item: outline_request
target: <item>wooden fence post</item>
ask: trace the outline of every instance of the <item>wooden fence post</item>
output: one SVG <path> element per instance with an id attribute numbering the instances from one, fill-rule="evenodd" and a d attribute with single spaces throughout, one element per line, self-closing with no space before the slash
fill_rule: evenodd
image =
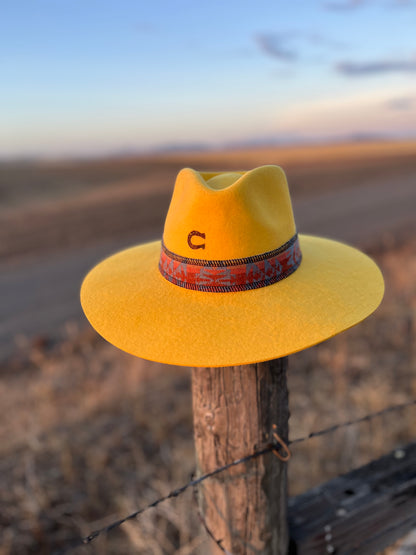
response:
<path id="1" fill-rule="evenodd" d="M 288 395 L 286 379 L 287 361 L 287 357 L 261 363 L 241 366 L 214 368 L 193 368 L 192 376 L 194 432 L 198 472 L 202 474 L 249 454 L 270 441 L 272 425 L 276 423 L 278 433 L 285 442 L 288 438 Z M 287 502 L 287 463 L 282 463 L 272 452 L 210 478 L 199 486 L 199 503 L 201 512 L 209 529 L 225 549 L 233 555 L 286 555 L 288 548 Z M 220 553 L 213 541 L 213 553 Z"/>

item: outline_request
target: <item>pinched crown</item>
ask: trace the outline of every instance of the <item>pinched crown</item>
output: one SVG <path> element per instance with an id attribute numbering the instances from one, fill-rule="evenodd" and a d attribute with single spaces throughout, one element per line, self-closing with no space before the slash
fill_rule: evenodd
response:
<path id="1" fill-rule="evenodd" d="M 289 241 L 296 232 L 291 202 L 285 174 L 280 167 L 269 165 L 245 172 L 226 172 L 218 173 L 200 172 L 187 168 L 179 172 L 165 224 L 163 240 L 167 249 L 179 256 L 202 260 L 226 260 L 250 257 L 275 250 Z"/>

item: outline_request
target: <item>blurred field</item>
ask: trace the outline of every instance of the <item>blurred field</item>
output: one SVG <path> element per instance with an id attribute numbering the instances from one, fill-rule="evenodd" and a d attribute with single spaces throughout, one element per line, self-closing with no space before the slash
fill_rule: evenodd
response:
<path id="1" fill-rule="evenodd" d="M 49 554 L 69 540 L 88 533 L 148 503 L 189 480 L 194 467 L 189 369 L 164 366 L 127 356 L 106 343 L 87 327 L 68 321 L 63 341 L 52 341 L 42 334 L 20 338 L 19 349 L 1 365 L 0 398 L 3 416 L 0 422 L 0 528 L 0 555 Z M 177 154 L 148 160 L 100 162 L 27 164 L 25 168 L 3 167 L 0 189 L 3 200 L 0 221 L 4 265 L 18 257 L 33 257 L 80 246 L 115 236 L 130 237 L 137 227 L 137 211 L 153 197 L 155 206 L 167 201 L 177 169 L 185 165 L 210 168 L 247 168 L 263 163 L 279 163 L 286 168 L 294 197 L 313 198 L 317 192 L 334 188 L 359 187 L 378 179 L 416 178 L 416 144 L 355 145 L 222 153 Z M 290 357 L 290 434 L 291 438 L 416 397 L 415 339 L 416 323 L 416 239 L 410 226 L 377 238 L 365 248 L 379 261 L 386 279 L 386 296 L 380 309 L 362 324 L 316 347 Z M 362 464 L 416 437 L 416 408 L 411 408 L 295 446 L 289 470 L 291 496 Z M 201 529 L 190 492 L 167 503 L 74 553 L 177 555 L 206 554 L 212 544 Z M 82 230 L 66 236 L 74 227 Z"/>
<path id="2" fill-rule="evenodd" d="M 264 164 L 279 164 L 286 170 L 293 199 L 306 198 L 331 191 L 352 190 L 387 181 L 395 184 L 416 175 L 416 141 L 391 143 L 360 143 L 326 146 L 288 147 L 217 152 L 184 153 L 112 160 L 0 164 L 0 261 L 52 252 L 62 252 L 63 248 L 75 248 L 123 238 L 130 239 L 139 231 L 146 230 L 146 237 L 159 237 L 177 172 L 183 167 L 190 166 L 200 170 L 222 170 L 249 169 Z"/>
<path id="3" fill-rule="evenodd" d="M 362 184 L 368 175 L 391 175 L 397 178 L 410 167 L 415 168 L 416 141 L 391 142 L 387 141 L 308 146 L 256 148 L 219 151 L 183 152 L 124 158 L 88 160 L 52 161 L 0 162 L 0 212 L 24 206 L 42 205 L 46 202 L 73 197 L 91 190 L 109 187 L 115 192 L 120 183 L 139 182 L 141 191 L 146 193 L 169 189 L 178 170 L 185 166 L 218 170 L 249 169 L 258 165 L 276 163 L 283 166 L 290 176 L 295 171 L 306 172 L 311 183 L 307 187 L 311 190 L 318 188 L 332 188 L 340 185 L 357 172 L 359 179 L 356 185 Z M 292 187 L 298 192 L 299 186 L 291 179 Z M 317 172 L 320 178 L 318 183 L 313 179 Z"/>

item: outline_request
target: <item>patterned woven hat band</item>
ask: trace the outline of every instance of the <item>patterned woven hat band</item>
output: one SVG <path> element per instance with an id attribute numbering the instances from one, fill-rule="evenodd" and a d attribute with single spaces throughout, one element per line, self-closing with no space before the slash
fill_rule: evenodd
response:
<path id="1" fill-rule="evenodd" d="M 282 169 L 277 166 L 263 166 L 247 172 L 200 173 L 188 168 L 184 169 L 178 174 L 173 195 L 165 223 L 163 242 L 167 251 L 177 256 L 194 260 L 211 261 L 242 259 L 259 256 L 276 250 L 290 242 L 296 234 L 296 229 L 286 177 Z"/>
<path id="2" fill-rule="evenodd" d="M 87 274 L 81 289 L 81 303 L 90 323 L 106 340 L 133 355 L 163 363 L 195 367 L 222 367 L 250 364 L 286 356 L 321 342 L 358 323 L 375 310 L 383 298 L 384 286 L 381 272 L 373 261 L 357 249 L 333 240 L 302 234 L 297 235 L 285 173 L 277 166 L 265 166 L 246 172 L 199 173 L 190 169 L 183 169 L 177 177 L 162 239 L 124 249 L 101 262 Z"/>

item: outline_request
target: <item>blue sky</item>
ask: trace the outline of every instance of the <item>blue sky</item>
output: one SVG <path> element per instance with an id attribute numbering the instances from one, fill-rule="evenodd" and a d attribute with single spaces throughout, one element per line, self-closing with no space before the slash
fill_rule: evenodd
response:
<path id="1" fill-rule="evenodd" d="M 92 155 L 157 148 L 166 145 L 203 143 L 217 145 L 254 140 L 309 140 L 367 135 L 416 136 L 416 0 L 276 0 L 240 1 L 135 0 L 2 0 L 0 7 L 0 157 Z"/>

